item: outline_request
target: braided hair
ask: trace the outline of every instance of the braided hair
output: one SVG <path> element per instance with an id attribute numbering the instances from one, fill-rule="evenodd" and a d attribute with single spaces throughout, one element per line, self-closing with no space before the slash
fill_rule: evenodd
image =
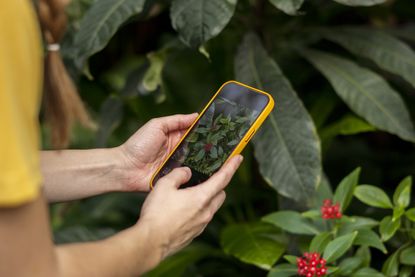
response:
<path id="1" fill-rule="evenodd" d="M 65 8 L 69 1 L 67 0 L 38 0 L 38 11 L 40 24 L 48 51 L 45 55 L 44 68 L 44 98 L 43 105 L 44 109 L 45 121 L 51 131 L 51 139 L 52 145 L 56 148 L 65 148 L 69 143 L 71 130 L 74 123 L 78 122 L 85 127 L 94 128 L 94 124 L 91 120 L 73 82 L 66 69 L 61 56 L 59 44 L 65 32 L 67 25 L 67 17 L 65 12 Z"/>

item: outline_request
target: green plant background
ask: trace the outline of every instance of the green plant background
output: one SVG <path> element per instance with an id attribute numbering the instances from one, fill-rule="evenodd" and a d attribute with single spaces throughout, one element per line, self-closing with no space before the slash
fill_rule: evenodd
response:
<path id="1" fill-rule="evenodd" d="M 414 203 L 408 179 L 402 180 L 415 172 L 415 132 L 413 124 L 415 105 L 415 2 L 411 0 L 195 0 L 73 0 L 68 10 L 71 23 L 63 44 L 63 52 L 67 66 L 77 82 L 81 95 L 100 127 L 96 132 L 75 128 L 71 148 L 109 147 L 119 145 L 144 123 L 153 117 L 200 110 L 219 86 L 231 78 L 257 87 L 272 94 L 276 100 L 276 107 L 252 143 L 244 152 L 245 160 L 228 190 L 226 203 L 200 238 L 187 248 L 160 265 L 150 276 L 291 276 L 296 274 L 289 255 L 299 255 L 310 247 L 319 251 L 332 261 L 330 275 L 345 276 L 411 276 L 414 263 Z M 53 205 L 51 211 L 55 239 L 58 243 L 99 239 L 133 224 L 145 195 L 116 193 L 75 202 Z M 348 207 L 342 220 L 337 222 L 323 222 L 318 215 L 323 198 L 332 198 Z M 362 239 L 374 242 L 369 245 L 361 244 Z M 293 219 L 288 224 L 283 218 Z"/>

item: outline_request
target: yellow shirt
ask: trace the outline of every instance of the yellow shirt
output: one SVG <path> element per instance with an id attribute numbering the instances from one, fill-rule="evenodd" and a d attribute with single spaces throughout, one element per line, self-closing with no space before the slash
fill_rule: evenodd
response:
<path id="1" fill-rule="evenodd" d="M 41 180 L 39 161 L 39 135 L 38 112 L 40 103 L 42 72 L 42 54 L 40 36 L 35 14 L 30 0 L 0 0 L 0 7 L 0 206 L 15 206 L 32 200 L 38 196 Z"/>

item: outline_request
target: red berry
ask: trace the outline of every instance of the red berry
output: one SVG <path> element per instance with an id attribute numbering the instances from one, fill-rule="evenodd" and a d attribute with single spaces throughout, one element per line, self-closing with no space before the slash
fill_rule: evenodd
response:
<path id="1" fill-rule="evenodd" d="M 208 143 L 204 145 L 204 148 L 205 152 L 209 152 L 213 146 L 213 144 L 212 143 Z"/>

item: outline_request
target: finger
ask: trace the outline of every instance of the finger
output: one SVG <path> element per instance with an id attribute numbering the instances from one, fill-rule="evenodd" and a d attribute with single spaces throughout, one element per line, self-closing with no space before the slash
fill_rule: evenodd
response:
<path id="1" fill-rule="evenodd" d="M 223 165 L 221 169 L 213 175 L 205 182 L 199 185 L 200 189 L 203 190 L 203 193 L 210 198 L 214 197 L 216 195 L 221 191 L 224 190 L 239 167 L 243 159 L 242 155 L 237 155 L 233 157 Z"/>
<path id="2" fill-rule="evenodd" d="M 198 116 L 197 112 L 192 114 L 180 114 L 158 118 L 157 121 L 161 126 L 162 129 L 166 134 L 174 131 L 186 129 L 190 127 L 197 117 Z"/>
<path id="3" fill-rule="evenodd" d="M 190 168 L 186 167 L 180 167 L 182 168 L 177 168 L 173 169 L 170 173 L 162 177 L 157 183 L 162 185 L 168 185 L 173 187 L 178 188 L 183 184 L 184 184 L 190 180 L 191 176 L 191 172 Z M 157 185 L 156 188 L 158 187 Z"/>

